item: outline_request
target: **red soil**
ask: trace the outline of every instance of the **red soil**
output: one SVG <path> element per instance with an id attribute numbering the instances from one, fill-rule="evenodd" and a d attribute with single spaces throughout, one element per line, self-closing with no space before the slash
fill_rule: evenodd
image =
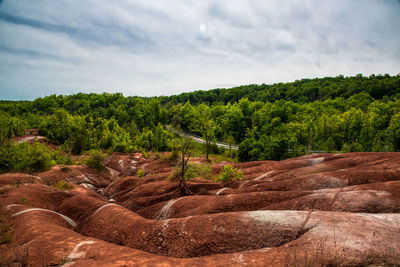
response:
<path id="1" fill-rule="evenodd" d="M 0 174 L 1 195 L 0 199 L 3 222 L 12 226 L 12 231 L 3 231 L 5 235 L 11 235 L 12 243 L 1 246 L 0 253 L 1 264 L 28 264 L 32 266 L 54 265 L 77 266 L 299 266 L 307 265 L 318 266 L 324 265 L 339 266 L 371 265 L 394 266 L 400 262 L 400 153 L 372 153 L 324 154 L 305 156 L 278 162 L 265 161 L 233 164 L 245 174 L 242 181 L 229 184 L 223 184 L 199 178 L 187 183 L 187 187 L 196 195 L 187 195 L 179 188 L 179 182 L 166 179 L 172 172 L 172 167 L 167 162 L 152 158 L 147 160 L 140 154 L 128 155 L 115 153 L 107 160 L 108 172 L 96 172 L 84 166 L 55 167 L 46 172 L 35 174 L 36 179 L 24 174 Z M 74 185 L 72 189 L 60 190 L 53 187 L 61 179 Z M 226 163 L 213 165 L 213 172 L 217 173 Z M 141 178 L 134 176 L 139 169 L 144 169 L 145 176 Z"/>

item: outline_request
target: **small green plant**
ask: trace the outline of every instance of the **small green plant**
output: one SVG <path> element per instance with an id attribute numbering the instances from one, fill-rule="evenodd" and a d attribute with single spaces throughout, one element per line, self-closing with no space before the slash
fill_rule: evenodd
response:
<path id="1" fill-rule="evenodd" d="M 185 180 L 188 180 L 192 178 L 199 177 L 203 178 L 208 179 L 212 176 L 211 175 L 212 170 L 209 164 L 193 163 L 188 163 L 188 167 L 185 173 Z"/>
<path id="2" fill-rule="evenodd" d="M 198 169 L 192 164 L 188 164 L 187 169 L 184 176 L 184 180 L 188 180 L 192 178 L 194 178 L 198 176 Z"/>
<path id="3" fill-rule="evenodd" d="M 72 185 L 70 183 L 66 182 L 63 180 L 59 180 L 55 186 L 55 188 L 56 188 L 60 190 L 67 190 L 72 189 Z"/>
<path id="4" fill-rule="evenodd" d="M 21 201 L 25 206 L 27 203 L 27 199 L 25 197 L 21 199 Z"/>
<path id="5" fill-rule="evenodd" d="M 143 157 L 147 159 L 148 157 L 149 159 L 149 152 L 148 152 L 144 150 L 142 152 Z"/>
<path id="6" fill-rule="evenodd" d="M 102 171 L 106 170 L 106 168 L 102 161 L 103 161 L 104 157 L 105 157 L 104 154 L 98 151 L 94 151 L 86 160 L 86 165 L 97 170 Z"/>
<path id="7" fill-rule="evenodd" d="M 225 181 L 240 180 L 243 176 L 243 172 L 239 171 L 231 165 L 225 165 L 221 171 L 218 177 L 217 177 L 216 181 Z"/>
<path id="8" fill-rule="evenodd" d="M 143 169 L 139 169 L 137 172 L 137 177 L 141 177 L 140 178 L 144 177 L 144 173 L 145 174 Z"/>

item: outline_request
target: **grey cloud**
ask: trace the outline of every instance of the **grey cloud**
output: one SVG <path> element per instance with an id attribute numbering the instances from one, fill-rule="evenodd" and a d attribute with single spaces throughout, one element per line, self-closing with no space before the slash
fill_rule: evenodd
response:
<path id="1" fill-rule="evenodd" d="M 43 22 L 28 18 L 20 17 L 5 13 L 0 13 L 0 21 L 3 21 L 19 25 L 23 25 L 51 32 L 60 33 L 65 33 L 75 40 L 82 43 L 93 46 L 104 45 L 109 45 L 124 46 L 135 44 L 140 46 L 149 48 L 152 44 L 152 43 L 148 36 L 136 29 L 119 27 L 115 25 L 108 25 L 102 22 L 98 22 L 95 29 L 94 28 L 83 28 L 73 27 L 66 25 L 61 25 Z"/>
<path id="2" fill-rule="evenodd" d="M 300 0 L 286 1 L 239 0 L 234 2 L 226 0 L 187 1 L 179 0 L 160 1 L 149 0 L 109 1 L 103 0 L 61 1 L 45 0 L 0 1 L 0 76 L 0 96 L 4 99 L 30 99 L 53 93 L 119 91 L 127 95 L 166 95 L 198 89 L 207 89 L 229 85 L 281 82 L 310 77 L 380 73 L 398 74 L 400 68 L 399 1 L 332 1 Z M 207 26 L 200 31 L 200 24 Z"/>

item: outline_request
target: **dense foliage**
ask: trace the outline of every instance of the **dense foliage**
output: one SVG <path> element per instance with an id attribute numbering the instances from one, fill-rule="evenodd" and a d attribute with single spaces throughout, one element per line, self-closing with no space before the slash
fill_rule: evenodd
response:
<path id="1" fill-rule="evenodd" d="M 93 149 L 127 152 L 138 150 L 164 151 L 172 149 L 174 134 L 162 126 L 169 124 L 178 129 L 203 136 L 207 144 L 205 152 L 219 152 L 211 143 L 216 140 L 239 145 L 238 156 L 240 160 L 249 160 L 280 159 L 305 153 L 309 150 L 336 151 L 400 151 L 400 75 L 395 76 L 383 75 L 365 77 L 358 75 L 346 78 L 342 77 L 315 79 L 305 79 L 291 83 L 283 83 L 271 85 L 251 85 L 234 88 L 192 92 L 169 97 L 146 98 L 134 97 L 125 97 L 121 94 L 79 94 L 67 96 L 53 95 L 31 101 L 14 102 L 8 101 L 0 101 L 0 139 L 3 149 L 10 149 L 14 146 L 8 142 L 15 136 L 22 135 L 25 129 L 36 128 L 53 143 L 60 146 L 65 152 L 78 154 Z M 2 168 L 15 169 L 14 167 L 4 167 L 6 163 L 1 162 Z"/>
<path id="2" fill-rule="evenodd" d="M 0 172 L 22 171 L 26 172 L 31 173 L 39 171 L 43 171 L 47 169 L 52 165 L 59 164 L 66 164 L 72 161 L 69 157 L 65 155 L 58 150 L 54 150 L 50 148 L 44 144 L 37 142 L 32 143 L 34 144 L 24 143 L 20 144 L 16 143 L 7 143 L 0 146 Z"/>
<path id="3" fill-rule="evenodd" d="M 26 128 L 39 128 L 39 134 L 46 136 L 52 143 L 63 146 L 64 150 L 73 153 L 79 153 L 92 149 L 99 149 L 124 152 L 132 151 L 139 148 L 149 150 L 165 150 L 169 148 L 167 142 L 174 135 L 163 129 L 162 125 L 165 109 L 161 109 L 159 101 L 152 99 L 136 98 L 127 98 L 119 94 L 79 94 L 69 96 L 53 95 L 35 100 L 31 102 L 16 102 L 6 101 L 0 102 L 0 112 L 5 115 L 0 118 L 1 131 L 0 142 L 5 142 L 14 136 L 22 135 Z"/>
<path id="4" fill-rule="evenodd" d="M 324 100 L 338 98 L 336 97 L 348 98 L 354 95 L 362 92 L 366 92 L 375 99 L 381 99 L 387 96 L 392 96 L 400 94 L 400 75 L 394 76 L 390 76 L 389 74 L 365 77 L 360 74 L 353 77 L 344 77 L 340 75 L 336 77 L 330 77 L 298 80 L 294 82 L 286 83 L 278 83 L 270 85 L 266 84 L 257 85 L 255 84 L 245 85 L 228 89 L 217 89 L 205 91 L 198 91 L 165 97 L 160 97 L 162 104 L 173 104 L 189 102 L 195 105 L 203 103 L 213 104 L 217 103 L 224 104 L 237 102 L 244 97 L 252 101 L 273 102 L 280 100 L 289 100 L 300 103 L 311 102 L 318 100 Z"/>

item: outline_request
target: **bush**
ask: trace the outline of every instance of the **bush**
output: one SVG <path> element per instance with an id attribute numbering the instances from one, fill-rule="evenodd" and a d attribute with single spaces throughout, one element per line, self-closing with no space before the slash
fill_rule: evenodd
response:
<path id="1" fill-rule="evenodd" d="M 243 176 L 243 172 L 239 171 L 231 165 L 225 165 L 223 169 L 221 171 L 219 175 L 216 180 L 217 181 L 225 181 L 240 180 Z"/>
<path id="2" fill-rule="evenodd" d="M 105 156 L 104 154 L 98 151 L 94 151 L 86 160 L 86 165 L 97 170 L 102 171 L 106 170 L 106 168 L 102 161 L 104 161 L 103 160 Z"/>
<path id="3" fill-rule="evenodd" d="M 144 170 L 143 169 L 139 169 L 137 172 L 137 177 L 141 177 L 139 178 L 144 177 Z"/>
<path id="4" fill-rule="evenodd" d="M 72 189 L 72 185 L 70 183 L 66 182 L 63 180 L 59 180 L 55 186 L 54 187 L 60 190 L 67 190 Z"/>
<path id="5" fill-rule="evenodd" d="M 192 178 L 199 177 L 207 179 L 211 177 L 211 173 L 212 169 L 211 169 L 210 165 L 206 164 L 194 163 L 189 163 L 188 166 L 188 168 L 185 173 L 185 180 L 188 180 Z"/>
<path id="6" fill-rule="evenodd" d="M 199 177 L 207 179 L 211 178 L 211 173 L 212 169 L 211 168 L 208 164 L 192 163 L 188 163 L 185 172 L 183 181 L 187 181 L 193 178 Z M 174 167 L 173 174 L 167 179 L 175 179 L 179 178 L 180 180 L 182 165 L 178 165 Z"/>
<path id="7" fill-rule="evenodd" d="M 16 143 L 10 143 L 0 146 L 0 172 L 21 171 L 30 173 L 47 170 L 52 165 L 62 162 L 62 159 L 59 154 L 45 145 L 38 142 L 34 142 L 33 144 L 25 143 L 20 144 Z"/>

